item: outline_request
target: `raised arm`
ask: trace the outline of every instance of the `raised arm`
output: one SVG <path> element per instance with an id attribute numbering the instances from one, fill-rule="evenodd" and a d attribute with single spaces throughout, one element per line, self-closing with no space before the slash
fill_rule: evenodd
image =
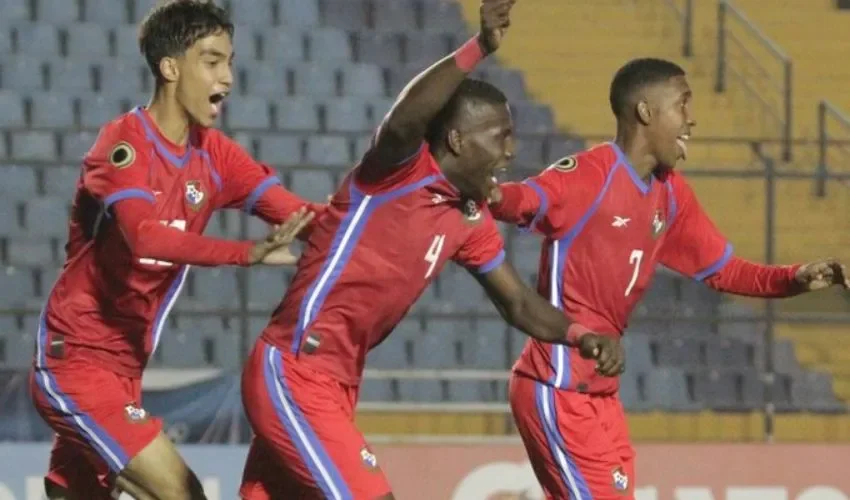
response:
<path id="1" fill-rule="evenodd" d="M 461 83 L 480 61 L 498 48 L 509 24 L 509 13 L 516 0 L 482 0 L 480 11 L 480 32 L 457 50 L 431 66 L 415 77 L 404 89 L 378 129 L 371 153 L 374 160 L 369 164 L 390 167 L 400 165 L 416 154 L 422 146 L 429 124 L 447 103 Z"/>

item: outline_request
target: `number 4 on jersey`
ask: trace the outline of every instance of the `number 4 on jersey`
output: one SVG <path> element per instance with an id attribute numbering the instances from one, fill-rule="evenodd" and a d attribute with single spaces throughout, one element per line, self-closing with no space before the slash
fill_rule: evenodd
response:
<path id="1" fill-rule="evenodd" d="M 438 261 L 444 244 L 445 238 L 444 234 L 435 235 L 435 236 L 430 246 L 425 255 L 424 260 L 430 264 L 428 269 L 425 275 L 425 279 L 428 279 L 434 271 Z"/>
<path id="2" fill-rule="evenodd" d="M 169 221 L 161 220 L 160 224 L 185 232 L 187 223 L 186 224 L 186 220 L 177 220 Z M 165 261 L 159 261 L 154 259 L 146 258 L 139 259 L 139 263 L 147 265 L 154 265 L 166 267 L 169 267 L 173 265 L 173 263 Z"/>

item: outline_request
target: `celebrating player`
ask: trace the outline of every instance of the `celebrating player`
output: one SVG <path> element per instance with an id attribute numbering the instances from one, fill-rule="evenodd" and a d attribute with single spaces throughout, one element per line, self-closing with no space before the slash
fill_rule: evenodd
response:
<path id="1" fill-rule="evenodd" d="M 370 499 L 393 498 L 389 484 L 353 419 L 366 352 L 384 340 L 449 259 L 473 272 L 507 321 L 537 339 L 571 345 L 596 362 L 602 375 L 617 374 L 623 362 L 619 343 L 588 333 L 522 283 L 511 266 L 505 262 L 501 237 L 484 201 L 494 185 L 493 174 L 506 167 L 513 154 L 512 124 L 505 96 L 489 84 L 465 79 L 478 61 L 498 48 L 507 29 L 513 0 L 483 0 L 480 34 L 412 80 L 382 123 L 361 163 L 350 172 L 311 234 L 291 286 L 251 354 L 242 378 L 243 402 L 256 435 L 245 468 L 241 496 L 247 499 L 291 498 Z"/>
<path id="2" fill-rule="evenodd" d="M 179 0 L 154 9 L 140 27 L 140 46 L 158 85 L 148 108 L 137 108 L 105 125 L 84 160 L 71 218 L 66 264 L 46 303 L 39 325 L 31 388 L 36 408 L 57 434 L 45 483 L 49 498 L 109 499 L 113 484 L 141 499 L 203 499 L 202 488 L 161 429 L 161 424 L 141 407 L 141 375 L 147 361 L 158 345 L 167 314 L 174 304 L 191 265 L 209 266 L 295 263 L 287 246 L 311 218 L 303 202 L 282 188 L 270 169 L 258 164 L 234 142 L 212 127 L 232 84 L 232 26 L 224 11 L 205 1 Z M 215 209 L 240 207 L 270 223 L 286 223 L 262 242 L 216 240 L 201 235 Z"/>
<path id="3" fill-rule="evenodd" d="M 523 225 L 546 236 L 539 275 L 539 291 L 576 322 L 618 340 L 623 333 L 630 312 L 646 290 L 659 263 L 721 291 L 759 297 L 785 297 L 838 284 L 849 286 L 843 265 L 830 260 L 799 266 L 764 266 L 733 257 L 732 248 L 703 211 L 686 181 L 672 167 L 686 156 L 688 137 L 695 124 L 690 110 L 691 92 L 684 71 L 674 63 L 655 59 L 637 59 L 623 66 L 613 78 L 609 102 L 618 122 L 616 140 L 559 161 L 525 183 L 507 183 L 494 190 L 490 208 L 497 219 Z M 619 379 L 598 377 L 593 362 L 582 358 L 572 347 L 529 341 L 514 367 L 510 387 L 510 400 L 517 426 L 547 498 L 613 500 L 634 496 L 634 453 L 629 440 L 625 415 L 617 395 Z"/>

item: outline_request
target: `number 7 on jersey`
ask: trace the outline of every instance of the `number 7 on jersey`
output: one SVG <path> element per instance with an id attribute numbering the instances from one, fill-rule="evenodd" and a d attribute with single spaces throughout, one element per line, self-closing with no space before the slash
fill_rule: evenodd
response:
<path id="1" fill-rule="evenodd" d="M 430 264 L 428 269 L 425 275 L 425 279 L 427 279 L 433 274 L 443 247 L 445 239 L 445 234 L 437 234 L 434 238 L 430 246 L 425 255 L 424 260 Z"/>
<path id="2" fill-rule="evenodd" d="M 631 252 L 629 259 L 629 264 L 633 266 L 633 270 L 631 279 L 625 291 L 625 296 L 629 296 L 632 290 L 635 285 L 639 275 L 642 258 L 644 254 L 644 250 L 636 249 Z"/>

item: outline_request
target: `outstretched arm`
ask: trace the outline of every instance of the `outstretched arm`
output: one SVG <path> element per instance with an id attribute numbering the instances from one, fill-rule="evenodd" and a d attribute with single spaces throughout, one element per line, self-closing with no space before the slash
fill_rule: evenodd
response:
<path id="1" fill-rule="evenodd" d="M 744 296 L 768 298 L 781 298 L 794 296 L 805 292 L 817 290 L 837 285 L 850 289 L 850 283 L 844 265 L 834 260 L 825 260 L 803 265 L 780 266 L 759 264 L 735 257 L 732 257 L 722 268 L 705 279 L 705 283 L 715 290 Z"/>

